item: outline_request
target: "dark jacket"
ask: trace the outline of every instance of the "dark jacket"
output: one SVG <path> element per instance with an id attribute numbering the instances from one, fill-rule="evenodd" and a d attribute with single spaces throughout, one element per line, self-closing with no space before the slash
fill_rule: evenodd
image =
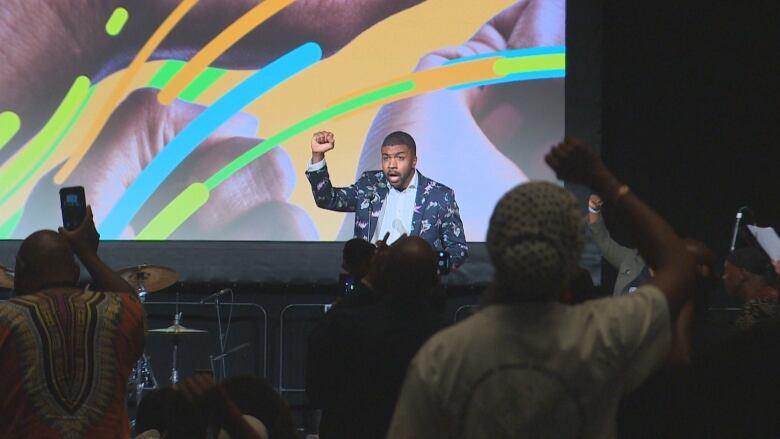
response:
<path id="1" fill-rule="evenodd" d="M 319 432 L 320 439 L 385 438 L 409 362 L 424 342 L 432 335 L 447 325 L 444 315 L 418 303 L 404 303 L 384 301 L 373 305 L 352 307 L 335 306 L 312 331 L 309 340 L 306 376 L 306 393 L 312 405 L 323 409 Z"/>
<path id="2" fill-rule="evenodd" d="M 604 223 L 603 218 L 601 218 L 594 223 L 588 225 L 592 237 L 602 255 L 607 261 L 611 265 L 616 268 L 618 272 L 613 292 L 614 295 L 627 294 L 632 286 L 638 286 L 647 280 L 648 276 L 646 263 L 639 254 L 638 250 L 622 246 L 612 239 Z"/>

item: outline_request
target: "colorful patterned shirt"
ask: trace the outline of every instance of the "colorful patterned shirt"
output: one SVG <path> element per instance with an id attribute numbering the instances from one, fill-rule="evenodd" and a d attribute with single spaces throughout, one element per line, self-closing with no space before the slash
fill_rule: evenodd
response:
<path id="1" fill-rule="evenodd" d="M 130 371 L 144 348 L 145 317 L 137 295 L 60 288 L 16 297 L 0 305 L 0 437 L 8 439 L 17 438 L 129 438 L 129 427 L 126 403 L 126 388 Z"/>
<path id="2" fill-rule="evenodd" d="M 768 286 L 761 289 L 755 294 L 753 299 L 745 303 L 735 321 L 735 326 L 740 330 L 745 330 L 763 321 L 770 321 L 777 318 L 778 296 L 778 290 Z"/>

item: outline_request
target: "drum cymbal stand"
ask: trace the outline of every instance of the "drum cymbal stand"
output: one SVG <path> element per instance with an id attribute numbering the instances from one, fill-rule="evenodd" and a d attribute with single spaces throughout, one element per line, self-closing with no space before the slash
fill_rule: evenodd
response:
<path id="1" fill-rule="evenodd" d="M 131 383 L 134 387 L 134 393 L 136 408 L 140 403 L 144 391 L 158 388 L 159 386 L 155 376 L 151 365 L 150 356 L 144 351 L 136 364 L 131 374 Z M 145 288 L 143 283 L 143 279 L 139 277 L 139 282 L 137 292 L 139 299 L 142 304 L 145 302 L 145 297 L 148 292 Z"/>

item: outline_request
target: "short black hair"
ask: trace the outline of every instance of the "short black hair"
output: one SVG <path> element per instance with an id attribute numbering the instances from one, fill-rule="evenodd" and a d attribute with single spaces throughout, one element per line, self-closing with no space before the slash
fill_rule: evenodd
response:
<path id="1" fill-rule="evenodd" d="M 756 247 L 746 247 L 737 249 L 732 252 L 727 256 L 726 260 L 735 266 L 757 275 L 765 276 L 769 272 L 773 270 L 770 259 L 766 253 L 761 249 Z"/>
<path id="2" fill-rule="evenodd" d="M 396 131 L 391 133 L 386 136 L 382 143 L 382 147 L 388 146 L 399 145 L 407 145 L 416 156 L 416 144 L 412 136 L 406 132 L 400 131 Z"/>
<path id="3" fill-rule="evenodd" d="M 286 402 L 264 378 L 252 375 L 240 375 L 227 378 L 220 383 L 242 414 L 253 416 L 264 424 L 270 438 L 293 439 L 297 438 L 295 422 L 291 415 L 289 406 Z"/>
<path id="4" fill-rule="evenodd" d="M 135 429 L 138 434 L 154 428 L 167 438 L 176 439 L 181 439 L 197 437 L 203 437 L 208 427 L 207 423 L 198 406 L 185 398 L 181 392 L 176 391 L 170 386 L 149 391 L 143 398 L 137 408 Z"/>
<path id="5" fill-rule="evenodd" d="M 343 262 L 347 264 L 359 264 L 369 260 L 373 257 L 375 250 L 375 245 L 361 238 L 353 238 L 345 243 L 343 250 Z"/>

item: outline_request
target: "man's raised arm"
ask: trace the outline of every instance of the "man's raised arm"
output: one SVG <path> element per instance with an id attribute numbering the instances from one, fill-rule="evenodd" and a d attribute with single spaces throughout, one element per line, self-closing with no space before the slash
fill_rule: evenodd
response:
<path id="1" fill-rule="evenodd" d="M 332 186 L 325 161 L 325 153 L 335 148 L 335 137 L 333 133 L 324 131 L 314 133 L 311 140 L 312 157 L 306 175 L 311 185 L 315 202 L 318 207 L 330 210 L 346 212 L 353 212 L 357 209 L 358 193 L 355 185 L 336 189 Z"/>
<path id="2" fill-rule="evenodd" d="M 588 206 L 589 210 L 588 217 L 588 227 L 592 234 L 594 241 L 605 259 L 614 267 L 619 268 L 623 261 L 636 256 L 636 250 L 622 246 L 613 240 L 604 222 L 601 212 L 601 207 L 604 203 L 599 196 L 595 194 L 591 194 L 589 199 Z"/>
<path id="3" fill-rule="evenodd" d="M 694 259 L 686 250 L 683 242 L 676 234 L 670 225 L 653 210 L 632 193 L 626 185 L 621 184 L 593 151 L 578 141 L 567 138 L 561 143 L 555 146 L 545 159 L 553 169 L 559 178 L 570 182 L 588 185 L 618 212 L 619 217 L 624 219 L 629 229 L 638 239 L 639 253 L 656 273 L 649 283 L 659 288 L 666 297 L 672 321 L 676 318 L 684 304 L 694 290 L 696 269 Z"/>
<path id="4" fill-rule="evenodd" d="M 74 253 L 79 259 L 88 271 L 98 289 L 106 291 L 131 293 L 135 291 L 124 279 L 101 260 L 97 253 L 99 242 L 99 236 L 94 223 L 91 206 L 87 206 L 86 216 L 80 225 L 72 231 L 60 228 L 59 233 L 67 239 Z"/>

